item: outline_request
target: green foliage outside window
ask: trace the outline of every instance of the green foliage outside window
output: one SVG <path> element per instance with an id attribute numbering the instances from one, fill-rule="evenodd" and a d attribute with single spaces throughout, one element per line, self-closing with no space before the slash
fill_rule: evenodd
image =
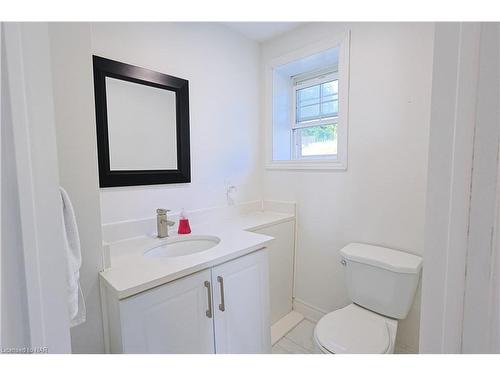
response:
<path id="1" fill-rule="evenodd" d="M 337 137 L 337 128 L 336 124 L 327 124 L 329 125 L 316 126 L 302 129 L 302 136 L 310 137 L 314 137 L 316 141 L 324 141 L 335 140 Z"/>

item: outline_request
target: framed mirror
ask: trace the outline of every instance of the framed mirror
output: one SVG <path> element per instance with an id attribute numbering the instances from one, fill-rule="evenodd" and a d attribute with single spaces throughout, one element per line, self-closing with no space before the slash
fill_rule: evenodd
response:
<path id="1" fill-rule="evenodd" d="M 94 82 L 97 134 L 98 158 L 100 187 L 107 187 L 180 183 L 190 183 L 189 101 L 188 81 L 183 79 L 135 66 L 93 55 Z"/>

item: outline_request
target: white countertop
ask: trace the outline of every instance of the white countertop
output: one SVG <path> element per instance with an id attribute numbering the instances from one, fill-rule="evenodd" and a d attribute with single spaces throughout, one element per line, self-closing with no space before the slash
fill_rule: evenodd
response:
<path id="1" fill-rule="evenodd" d="M 147 257 L 143 255 L 146 250 L 166 242 L 166 238 L 162 239 L 154 237 L 153 233 L 109 244 L 112 267 L 100 272 L 100 277 L 110 292 L 115 294 L 118 299 L 123 299 L 152 288 L 210 267 L 220 264 L 264 247 L 272 241 L 272 237 L 256 233 L 250 231 L 292 220 L 295 218 L 293 214 L 264 211 L 256 211 L 235 216 L 229 220 L 225 220 L 217 222 L 213 221 L 191 226 L 192 231 L 191 235 L 207 235 L 219 237 L 222 241 L 214 247 L 198 253 L 177 257 Z M 171 238 L 177 236 L 177 224 L 170 230 Z"/>

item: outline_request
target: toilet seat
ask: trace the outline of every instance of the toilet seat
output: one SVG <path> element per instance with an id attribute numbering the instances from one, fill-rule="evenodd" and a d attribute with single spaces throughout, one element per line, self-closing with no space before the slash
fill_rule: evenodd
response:
<path id="1" fill-rule="evenodd" d="M 355 354 L 368 353 L 379 354 L 392 352 L 393 340 L 389 326 L 394 324 L 394 320 L 382 316 L 354 304 L 351 304 L 344 308 L 332 312 L 322 317 L 315 327 L 314 337 L 321 350 L 328 353 L 347 354 Z"/>

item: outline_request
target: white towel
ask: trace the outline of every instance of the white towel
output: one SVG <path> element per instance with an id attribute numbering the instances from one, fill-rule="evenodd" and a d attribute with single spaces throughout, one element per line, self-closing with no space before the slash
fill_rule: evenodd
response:
<path id="1" fill-rule="evenodd" d="M 86 321 L 86 310 L 85 303 L 79 280 L 79 272 L 82 261 L 79 235 L 74 210 L 68 195 L 64 189 L 60 187 L 62 203 L 62 211 L 64 239 L 67 256 L 67 294 L 68 310 L 70 321 L 70 326 L 73 327 Z"/>

